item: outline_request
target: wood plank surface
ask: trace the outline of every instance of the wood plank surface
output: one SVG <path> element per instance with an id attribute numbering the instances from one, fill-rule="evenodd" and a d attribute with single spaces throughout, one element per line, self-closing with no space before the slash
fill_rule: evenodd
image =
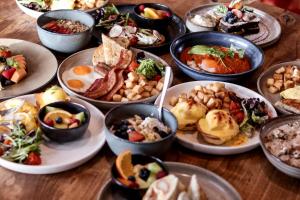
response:
<path id="1" fill-rule="evenodd" d="M 268 162 L 260 147 L 254 150 L 244 154 L 228 156 L 213 156 L 191 151 L 175 143 L 162 159 L 168 161 L 172 161 L 188 163 L 208 169 L 223 177 L 233 185 L 241 195 L 243 199 L 252 200 L 300 200 L 300 181 L 285 175 L 277 170 Z M 91 160 L 79 167 L 65 172 L 52 175 L 28 175 L 13 172 L 0 167 L 0 200 L 13 200 L 18 199 L 27 200 L 46 200 L 50 199 L 79 200 L 83 199 L 85 200 L 94 199 L 101 187 L 110 177 L 110 167 L 115 158 L 113 154 L 106 144 L 105 147 Z M 282 29 L 281 39 L 277 43 L 270 47 L 264 49 L 265 59 L 263 67 L 259 70 L 250 78 L 241 83 L 241 84 L 256 90 L 256 79 L 260 73 L 274 63 L 298 59 L 300 55 L 300 16 L 277 7 L 269 6 L 256 2 L 251 5 L 270 14 L 281 21 Z M 26 15 L 19 10 L 14 0 L 0 0 L 0 38 L 16 38 L 39 43 L 39 41 L 36 30 L 36 24 L 34 19 Z M 182 17 L 191 8 L 210 2 L 199 0 L 161 0 L 159 1 L 147 1 L 148 2 L 159 2 L 167 5 L 172 8 L 175 13 Z M 165 54 L 161 57 L 166 60 L 173 68 L 175 75 L 174 84 L 192 80 L 177 69 L 169 54 Z M 115 4 L 145 2 L 145 1 L 129 0 L 113 0 Z M 61 62 L 67 55 L 56 54 Z"/>

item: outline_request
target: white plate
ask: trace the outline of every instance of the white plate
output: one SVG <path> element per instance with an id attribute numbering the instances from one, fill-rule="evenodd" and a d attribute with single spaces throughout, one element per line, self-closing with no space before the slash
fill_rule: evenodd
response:
<path id="1" fill-rule="evenodd" d="M 280 24 L 277 19 L 267 13 L 253 7 L 247 6 L 246 7 L 253 9 L 253 12 L 257 15 L 258 15 L 261 20 L 259 25 L 262 31 L 263 28 L 267 30 L 268 34 L 269 35 L 260 34 L 262 35 L 258 38 L 254 38 L 252 37 L 259 34 L 253 34 L 244 36 L 245 38 L 262 47 L 270 46 L 271 45 L 278 41 L 281 35 L 281 28 Z M 187 12 L 185 16 L 186 25 L 188 29 L 192 32 L 200 31 L 203 29 L 204 32 L 207 28 L 201 28 L 202 27 L 196 25 L 192 22 L 190 20 L 190 16 L 196 14 L 203 14 L 210 10 L 214 7 L 218 5 L 222 5 L 219 3 L 214 3 L 210 4 L 206 4 L 192 9 Z"/>
<path id="2" fill-rule="evenodd" d="M 42 140 L 43 142 L 40 147 L 41 147 L 41 154 L 42 164 L 37 166 L 20 164 L 16 163 L 0 158 L 0 166 L 18 172 L 30 174 L 49 174 L 56 173 L 68 170 L 76 167 L 86 162 L 91 158 L 101 149 L 105 142 L 104 127 L 104 115 L 97 108 L 90 104 L 80 99 L 71 96 L 71 101 L 78 103 L 84 106 L 89 110 L 91 114 L 90 123 L 87 132 L 83 136 L 83 137 L 74 141 L 61 144 L 55 142 Z M 23 99 L 24 99 L 35 104 L 34 94 L 17 97 Z"/>
<path id="3" fill-rule="evenodd" d="M 87 101 L 95 105 L 100 108 L 105 109 L 109 109 L 117 106 L 126 104 L 131 103 L 150 103 L 154 102 L 158 95 L 150 96 L 150 97 L 134 101 L 124 102 L 105 101 L 101 100 L 93 99 L 86 97 L 68 88 L 68 86 L 63 82 L 62 77 L 63 72 L 77 65 L 87 65 L 92 66 L 92 57 L 94 52 L 96 48 L 91 48 L 89 49 L 83 50 L 72 55 L 67 58 L 61 63 L 57 72 L 57 77 L 60 84 L 65 91 L 70 95 L 72 95 L 78 97 Z M 146 51 L 134 48 L 131 48 L 132 52 L 136 54 L 139 52 L 144 52 L 146 58 L 150 58 L 161 63 L 165 66 L 169 66 L 168 63 L 159 57 L 153 54 Z M 173 78 L 173 72 L 171 71 L 169 86 L 171 86 Z"/>
<path id="4" fill-rule="evenodd" d="M 44 47 L 34 43 L 29 42 L 22 40 L 14 39 L 0 38 L 0 45 L 4 45 L 9 47 L 12 51 L 12 55 L 20 54 L 24 55 L 27 63 L 27 67 L 28 73 L 26 77 L 18 83 L 10 86 L 6 86 L 4 90 L 0 91 L 0 100 L 2 100 L 33 92 L 34 91 L 44 86 L 50 82 L 55 76 L 57 69 L 58 65 L 57 61 L 55 57 L 49 50 Z"/>
<path id="5" fill-rule="evenodd" d="M 199 134 L 178 134 L 178 132 L 176 136 L 180 144 L 181 144 L 187 148 L 197 151 L 210 154 L 221 155 L 228 155 L 242 153 L 253 149 L 257 147 L 259 144 L 258 132 L 250 139 L 249 139 L 247 143 L 237 146 L 219 146 L 208 144 L 203 141 L 199 141 L 197 137 Z M 246 98 L 258 98 L 266 103 L 267 107 L 272 118 L 277 117 L 277 113 L 271 103 L 263 97 L 257 93 L 251 90 L 241 86 L 235 84 L 223 82 L 228 90 L 235 92 L 239 97 Z M 217 81 L 192 81 L 194 82 L 189 82 L 177 85 L 172 87 L 168 89 L 164 103 L 164 107 L 169 109 L 173 108 L 169 104 L 170 98 L 175 96 L 176 97 L 182 93 L 186 93 L 193 89 L 195 86 L 202 85 L 204 86 Z M 155 102 L 157 106 L 161 96 L 159 96 Z"/>
<path id="6" fill-rule="evenodd" d="M 41 12 L 30 9 L 24 6 L 16 0 L 16 3 L 19 8 L 26 14 L 34 18 L 38 18 L 41 15 L 45 13 L 43 12 Z M 105 0 L 103 3 L 103 5 L 97 8 L 90 9 L 86 10 L 83 11 L 85 12 L 90 12 L 96 10 L 101 7 L 106 5 L 108 2 L 108 0 Z"/>

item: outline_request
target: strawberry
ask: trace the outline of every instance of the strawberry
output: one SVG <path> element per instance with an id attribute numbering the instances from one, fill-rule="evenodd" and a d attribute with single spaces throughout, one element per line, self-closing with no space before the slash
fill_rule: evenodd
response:
<path id="1" fill-rule="evenodd" d="M 2 72 L 2 76 L 9 80 L 10 80 L 16 70 L 16 68 L 11 68 Z"/>
<path id="2" fill-rule="evenodd" d="M 138 9 L 139 9 L 140 13 L 144 12 L 145 6 L 144 5 L 140 5 Z"/>
<path id="3" fill-rule="evenodd" d="M 139 142 L 144 140 L 145 139 L 144 135 L 143 135 L 140 133 L 136 131 L 132 131 L 128 134 L 129 136 L 129 141 L 134 142 Z"/>
<path id="4" fill-rule="evenodd" d="M 54 126 L 54 121 L 50 119 L 48 119 L 43 122 L 49 126 Z"/>

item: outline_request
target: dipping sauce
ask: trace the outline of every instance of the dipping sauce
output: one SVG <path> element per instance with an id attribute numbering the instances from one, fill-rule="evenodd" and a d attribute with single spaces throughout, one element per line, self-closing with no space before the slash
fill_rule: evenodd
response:
<path id="1" fill-rule="evenodd" d="M 294 121 L 280 126 L 274 129 L 267 134 L 266 135 L 263 139 L 265 146 L 271 154 L 275 156 L 281 160 L 282 161 L 292 166 L 300 168 L 300 122 L 298 121 Z"/>
<path id="2" fill-rule="evenodd" d="M 135 115 L 134 117 L 123 120 L 119 123 L 115 123 L 111 128 L 112 132 L 117 136 L 124 139 L 128 140 L 132 142 L 150 142 L 157 141 L 168 136 L 171 132 L 169 127 L 165 126 L 162 122 L 155 118 L 151 117 L 147 117 L 143 119 L 141 116 Z"/>
<path id="3" fill-rule="evenodd" d="M 180 60 L 187 65 L 192 68 L 198 70 L 203 70 L 207 72 L 218 74 L 232 74 L 241 73 L 250 70 L 250 63 L 248 59 L 244 55 L 243 50 L 238 50 L 231 47 L 229 48 L 221 46 L 214 46 L 196 45 L 196 46 L 185 48 L 180 55 Z"/>
<path id="4" fill-rule="evenodd" d="M 49 22 L 43 26 L 43 28 L 49 31 L 62 34 L 71 34 L 83 32 L 87 30 L 88 30 L 89 27 L 77 21 L 68 20 L 64 19 L 57 19 L 59 20 L 54 20 Z"/>

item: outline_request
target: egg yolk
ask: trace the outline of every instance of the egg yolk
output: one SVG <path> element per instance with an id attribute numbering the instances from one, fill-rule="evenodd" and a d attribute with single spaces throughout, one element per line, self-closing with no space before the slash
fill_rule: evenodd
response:
<path id="1" fill-rule="evenodd" d="M 77 66 L 73 68 L 73 72 L 77 75 L 85 75 L 91 73 L 92 71 L 91 67 L 87 66 Z"/>
<path id="2" fill-rule="evenodd" d="M 71 88 L 75 88 L 78 89 L 83 87 L 84 85 L 84 83 L 82 81 L 74 79 L 70 79 L 72 80 L 68 80 L 67 83 Z"/>

